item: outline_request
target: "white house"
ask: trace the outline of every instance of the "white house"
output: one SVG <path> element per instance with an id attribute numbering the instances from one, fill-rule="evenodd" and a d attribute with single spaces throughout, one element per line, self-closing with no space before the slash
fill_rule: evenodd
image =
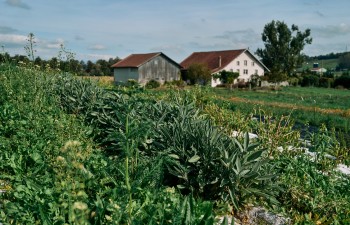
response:
<path id="1" fill-rule="evenodd" d="M 264 76 L 265 71 L 269 71 L 267 67 L 259 60 L 247 49 L 241 49 L 237 50 L 212 51 L 208 52 L 195 52 L 185 59 L 180 64 L 185 71 L 191 64 L 196 63 L 207 65 L 213 75 L 223 70 L 234 72 L 238 72 L 240 74 L 236 81 L 246 82 L 250 81 L 251 75 L 255 75 Z M 222 82 L 218 79 L 212 78 L 211 85 L 213 88 Z"/>

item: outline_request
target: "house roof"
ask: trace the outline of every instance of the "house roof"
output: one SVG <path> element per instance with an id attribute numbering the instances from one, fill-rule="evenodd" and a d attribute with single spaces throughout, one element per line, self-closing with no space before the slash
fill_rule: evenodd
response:
<path id="1" fill-rule="evenodd" d="M 139 67 L 152 59 L 160 55 L 161 55 L 166 58 L 173 63 L 179 67 L 182 67 L 177 63 L 161 52 L 157 52 L 155 53 L 136 54 L 132 54 L 127 57 L 124 59 L 112 65 L 111 67 L 116 68 L 134 67 L 135 68 Z"/>
<path id="2" fill-rule="evenodd" d="M 203 64 L 208 66 L 212 73 L 218 72 L 224 68 L 231 62 L 244 52 L 246 52 L 259 62 L 267 71 L 269 69 L 263 64 L 251 53 L 246 49 L 240 49 L 236 50 L 225 50 L 221 51 L 199 52 L 195 52 L 193 53 L 179 64 L 185 69 L 187 69 L 190 65 L 194 63 L 198 63 Z"/>

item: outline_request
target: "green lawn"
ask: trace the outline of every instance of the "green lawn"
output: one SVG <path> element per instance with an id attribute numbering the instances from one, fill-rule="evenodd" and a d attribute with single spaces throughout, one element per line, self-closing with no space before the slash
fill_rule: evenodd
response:
<path id="1" fill-rule="evenodd" d="M 343 90 L 320 88 L 306 87 L 308 88 L 300 87 L 285 87 L 279 91 L 275 91 L 259 90 L 254 91 L 234 90 L 234 91 L 226 89 L 213 89 L 213 93 L 218 96 L 228 99 L 233 98 L 240 98 L 253 101 L 259 101 L 267 103 L 275 103 L 290 104 L 295 105 L 296 108 L 301 107 L 317 107 L 323 109 L 333 109 L 350 110 L 350 90 Z"/>
<path id="2" fill-rule="evenodd" d="M 315 127 L 319 127 L 323 124 L 330 129 L 335 128 L 339 133 L 339 141 L 345 146 L 350 146 L 350 137 L 348 134 L 350 127 L 350 90 L 342 90 L 321 88 L 299 87 L 285 87 L 278 91 L 264 90 L 257 91 L 251 90 L 233 90 L 214 88 L 216 89 L 210 89 L 215 103 L 224 108 L 234 111 L 239 111 L 245 114 L 253 114 L 257 115 L 261 114 L 279 116 L 291 115 L 291 117 L 298 125 L 308 124 Z"/>

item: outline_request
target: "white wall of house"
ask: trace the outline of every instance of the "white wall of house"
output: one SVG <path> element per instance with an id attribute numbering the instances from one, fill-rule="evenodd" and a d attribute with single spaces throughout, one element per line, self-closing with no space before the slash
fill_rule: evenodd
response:
<path id="1" fill-rule="evenodd" d="M 211 83 L 211 87 L 215 87 L 223 82 L 220 81 L 220 79 L 216 79 L 212 78 Z"/>
<path id="2" fill-rule="evenodd" d="M 238 81 L 248 82 L 250 79 L 251 75 L 252 75 L 256 74 L 260 76 L 264 76 L 264 68 L 260 63 L 260 62 L 253 57 L 251 57 L 249 53 L 245 52 L 244 52 L 236 58 L 224 68 L 221 70 L 224 70 L 234 72 L 239 72 L 239 77 L 235 80 L 235 84 Z M 212 78 L 211 86 L 214 87 L 221 83 L 219 79 L 216 79 Z"/>

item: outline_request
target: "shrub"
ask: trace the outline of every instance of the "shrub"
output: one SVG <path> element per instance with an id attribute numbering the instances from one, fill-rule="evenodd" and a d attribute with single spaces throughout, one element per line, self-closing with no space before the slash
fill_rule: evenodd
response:
<path id="1" fill-rule="evenodd" d="M 339 76 L 341 77 L 336 78 L 334 82 L 334 86 L 343 86 L 345 88 L 349 89 L 350 87 L 350 75 L 346 75 L 347 74 L 343 75 Z"/>
<path id="2" fill-rule="evenodd" d="M 249 87 L 249 83 L 248 82 L 240 81 L 239 82 L 234 84 L 233 87 L 236 88 L 245 88 Z"/>
<path id="3" fill-rule="evenodd" d="M 128 79 L 126 83 L 126 86 L 131 87 L 138 87 L 139 85 L 139 84 L 136 80 L 132 79 Z"/>
<path id="4" fill-rule="evenodd" d="M 265 197 L 273 202 L 273 187 L 268 185 L 270 180 L 274 178 L 269 172 L 267 168 L 268 161 L 264 160 L 262 155 L 266 150 L 258 148 L 258 143 L 249 143 L 249 137 L 245 136 L 243 144 L 231 138 L 213 126 L 210 121 L 201 117 L 198 110 L 193 107 L 193 104 L 185 105 L 180 104 L 174 107 L 173 115 L 170 120 L 158 128 L 158 137 L 156 142 L 157 150 L 164 149 L 160 154 L 164 154 L 169 159 L 165 162 L 169 173 L 165 175 L 167 184 L 171 186 L 176 186 L 181 189 L 186 193 L 193 191 L 199 196 L 206 199 L 221 199 L 225 201 L 230 201 L 238 209 L 250 199 L 258 196 Z"/>
<path id="5" fill-rule="evenodd" d="M 319 86 L 319 77 L 316 75 L 311 74 L 307 75 L 304 75 L 302 80 L 301 82 L 301 86 L 305 87 L 306 86 L 315 86 L 315 87 Z"/>
<path id="6" fill-rule="evenodd" d="M 152 89 L 160 87 L 161 84 L 157 81 L 152 79 L 153 80 L 148 81 L 145 86 L 145 88 L 150 89 Z"/>
<path id="7" fill-rule="evenodd" d="M 297 86 L 299 83 L 299 79 L 296 77 L 291 77 L 288 79 L 288 83 L 293 86 Z"/>
<path id="8" fill-rule="evenodd" d="M 333 87 L 334 83 L 334 79 L 333 78 L 321 77 L 319 80 L 319 87 L 329 88 Z"/>

